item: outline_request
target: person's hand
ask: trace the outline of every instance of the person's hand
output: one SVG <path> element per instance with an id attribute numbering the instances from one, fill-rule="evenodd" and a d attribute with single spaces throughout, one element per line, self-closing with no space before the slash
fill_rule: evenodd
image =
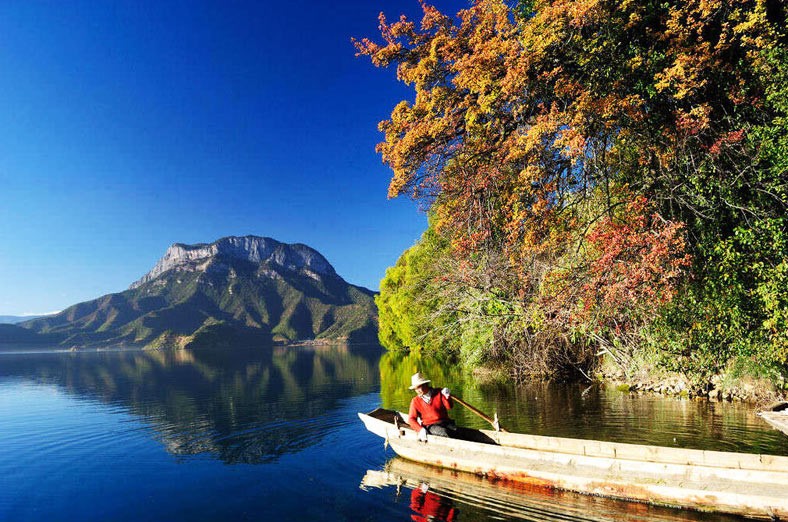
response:
<path id="1" fill-rule="evenodd" d="M 448 400 L 451 396 L 451 393 L 449 388 L 445 387 L 441 390 L 441 392 Z"/>
<path id="2" fill-rule="evenodd" d="M 427 429 L 423 427 L 422 427 L 420 431 L 418 433 L 418 440 L 421 441 L 426 442 L 427 440 Z"/>

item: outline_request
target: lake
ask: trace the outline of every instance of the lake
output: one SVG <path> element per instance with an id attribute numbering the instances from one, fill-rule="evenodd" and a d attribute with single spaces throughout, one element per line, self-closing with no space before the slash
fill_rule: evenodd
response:
<path id="1" fill-rule="evenodd" d="M 613 521 L 732 520 L 736 518 L 626 503 L 579 495 L 492 484 L 476 476 L 456 476 L 396 458 L 381 439 L 365 431 L 356 414 L 381 406 L 406 410 L 412 393 L 408 389 L 410 375 L 417 369 L 487 412 L 497 411 L 509 431 L 676 446 L 788 455 L 788 437 L 770 428 L 746 405 L 637 396 L 595 385 L 480 386 L 455 369 L 416 359 L 385 354 L 379 346 L 264 347 L 223 352 L 111 352 L 0 354 L 0 521 L 76 520 L 322 520 L 385 521 L 422 520 L 522 520 Z M 453 416 L 464 426 L 487 427 L 482 420 L 457 406 Z"/>

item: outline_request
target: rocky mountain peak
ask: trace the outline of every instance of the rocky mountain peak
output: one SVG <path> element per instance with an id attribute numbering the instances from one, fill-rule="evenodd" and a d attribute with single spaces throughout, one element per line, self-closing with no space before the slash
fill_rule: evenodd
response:
<path id="1" fill-rule="evenodd" d="M 131 290 L 157 278 L 169 270 L 176 269 L 196 270 L 212 258 L 218 257 L 241 260 L 258 264 L 266 263 L 270 265 L 291 271 L 307 271 L 323 276 L 338 277 L 333 267 L 319 252 L 303 244 L 285 244 L 268 237 L 248 236 L 239 237 L 229 236 L 218 240 L 212 243 L 191 245 L 176 243 L 171 246 L 150 272 L 131 285 Z"/>

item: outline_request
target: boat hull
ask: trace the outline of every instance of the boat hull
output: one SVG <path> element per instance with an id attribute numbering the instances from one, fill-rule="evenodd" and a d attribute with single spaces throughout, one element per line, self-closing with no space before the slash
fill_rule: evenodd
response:
<path id="1" fill-rule="evenodd" d="M 484 476 L 494 481 L 510 481 L 612 498 L 707 511 L 730 513 L 754 518 L 788 520 L 788 457 L 743 454 L 612 443 L 473 430 L 486 443 L 429 436 L 427 443 L 419 441 L 416 433 L 407 426 L 404 414 L 380 409 L 368 414 L 358 414 L 368 430 L 382 437 L 398 455 L 409 460 Z"/>

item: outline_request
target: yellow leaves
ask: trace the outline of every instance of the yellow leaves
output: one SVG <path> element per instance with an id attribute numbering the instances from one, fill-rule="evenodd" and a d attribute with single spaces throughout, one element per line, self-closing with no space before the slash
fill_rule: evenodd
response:
<path id="1" fill-rule="evenodd" d="M 519 172 L 517 180 L 520 185 L 527 187 L 536 182 L 544 177 L 544 170 L 537 165 L 530 162 L 526 167 Z"/>
<path id="2" fill-rule="evenodd" d="M 410 104 L 407 100 L 403 100 L 398 103 L 392 111 L 391 120 L 395 122 L 409 121 L 412 109 Z"/>
<path id="3" fill-rule="evenodd" d="M 636 27 L 642 23 L 644 19 L 645 10 L 646 8 L 642 4 L 629 0 L 619 3 L 619 11 L 626 13 L 629 12 L 628 19 L 624 29 L 630 30 Z"/>
<path id="4" fill-rule="evenodd" d="M 456 74 L 453 79 L 453 84 L 460 89 L 466 89 L 478 97 L 477 103 L 482 111 L 490 111 L 499 96 L 501 81 L 507 74 L 511 65 L 511 58 L 519 57 L 519 45 L 515 37 L 515 28 L 508 19 L 505 5 L 497 0 L 488 0 L 477 3 L 467 14 L 460 32 L 464 41 L 464 53 L 458 54 L 452 69 Z"/>
<path id="5" fill-rule="evenodd" d="M 621 177 L 631 180 L 649 178 L 658 168 L 670 173 L 688 142 L 706 147 L 724 110 L 753 99 L 749 70 L 741 50 L 757 52 L 769 34 L 762 29 L 764 0 L 685 0 L 658 4 L 636 0 L 537 0 L 534 17 L 517 22 L 503 0 L 478 0 L 451 19 L 425 3 L 420 27 L 402 18 L 391 24 L 381 17 L 382 43 L 355 42 L 359 53 L 370 57 L 377 66 L 397 65 L 398 78 L 415 89 L 414 103 L 400 102 L 380 127 L 386 138 L 377 148 L 393 171 L 388 197 L 407 195 L 433 204 L 441 227 L 453 232 L 467 248 L 493 239 L 512 255 L 564 248 L 571 229 L 584 224 L 573 221 L 578 202 L 599 184 Z"/>
<path id="6" fill-rule="evenodd" d="M 719 0 L 699 0 L 697 10 L 698 14 L 703 18 L 709 18 L 715 11 L 721 7 Z"/>
<path id="7" fill-rule="evenodd" d="M 600 7 L 600 2 L 597 0 L 576 1 L 568 0 L 565 10 L 569 19 L 569 27 L 578 28 L 598 22 L 599 18 L 604 12 Z"/>
<path id="8" fill-rule="evenodd" d="M 409 174 L 402 169 L 393 169 L 393 175 L 389 185 L 387 197 L 390 199 L 397 197 L 404 191 L 410 179 Z"/>
<path id="9" fill-rule="evenodd" d="M 586 141 L 585 137 L 575 129 L 570 127 L 561 131 L 559 134 L 559 138 L 555 141 L 555 146 L 563 151 L 563 154 L 567 157 L 572 159 L 574 164 L 575 163 L 579 162 L 583 157 L 586 145 Z"/>
<path id="10" fill-rule="evenodd" d="M 768 20 L 765 0 L 741 0 L 734 2 L 726 0 L 690 0 L 678 4 L 670 9 L 662 39 L 667 44 L 667 55 L 673 62 L 655 77 L 657 92 L 669 94 L 681 102 L 689 102 L 710 85 L 710 81 L 719 81 L 719 74 L 735 75 L 738 70 L 749 67 L 757 68 L 762 59 L 762 51 L 774 45 L 778 38 Z"/>
<path id="11" fill-rule="evenodd" d="M 759 9 L 747 13 L 740 22 L 736 24 L 733 30 L 736 35 L 744 35 L 756 31 L 761 24 L 763 24 L 765 12 L 763 9 Z M 763 2 L 758 3 L 763 6 Z"/>
<path id="12" fill-rule="evenodd" d="M 513 26 L 510 19 L 510 12 L 508 7 L 502 0 L 477 0 L 473 6 L 464 13 L 460 13 L 463 20 L 463 26 L 466 30 L 471 29 L 475 32 L 477 38 L 484 34 L 498 34 L 502 35 L 511 31 Z"/>
<path id="13" fill-rule="evenodd" d="M 762 0 L 758 0 L 753 9 L 743 12 L 739 12 L 734 26 L 732 30 L 734 35 L 740 39 L 742 45 L 747 51 L 747 58 L 756 65 L 760 65 L 763 57 L 761 51 L 769 48 L 778 37 L 771 28 L 767 20 L 766 1 Z"/>
<path id="14" fill-rule="evenodd" d="M 635 71 L 642 67 L 645 63 L 644 57 L 638 54 L 629 60 L 629 67 L 631 71 Z"/>
<path id="15" fill-rule="evenodd" d="M 563 123 L 560 112 L 554 105 L 548 113 L 539 114 L 535 119 L 534 123 L 528 127 L 527 131 L 523 136 L 524 139 L 522 144 L 526 153 L 535 151 L 542 148 L 545 137 L 555 135 Z"/>
<path id="16" fill-rule="evenodd" d="M 535 25 L 540 28 L 543 26 L 568 26 L 569 28 L 578 29 L 591 24 L 597 23 L 604 15 L 605 11 L 600 0 L 552 0 L 554 1 L 541 2 L 536 6 Z"/>
<path id="17" fill-rule="evenodd" d="M 693 95 L 707 85 L 706 73 L 709 67 L 713 67 L 714 61 L 706 45 L 697 47 L 691 53 L 678 55 L 675 59 L 673 65 L 655 76 L 657 80 L 655 87 L 658 93 L 669 89 L 673 90 L 673 95 L 677 100 L 682 100 Z"/>
<path id="18" fill-rule="evenodd" d="M 546 54 L 547 50 L 560 44 L 566 37 L 566 28 L 565 24 L 566 14 L 561 5 L 546 2 L 536 7 L 536 13 L 533 19 L 522 28 L 521 40 L 526 56 L 534 60 L 539 60 Z"/>

